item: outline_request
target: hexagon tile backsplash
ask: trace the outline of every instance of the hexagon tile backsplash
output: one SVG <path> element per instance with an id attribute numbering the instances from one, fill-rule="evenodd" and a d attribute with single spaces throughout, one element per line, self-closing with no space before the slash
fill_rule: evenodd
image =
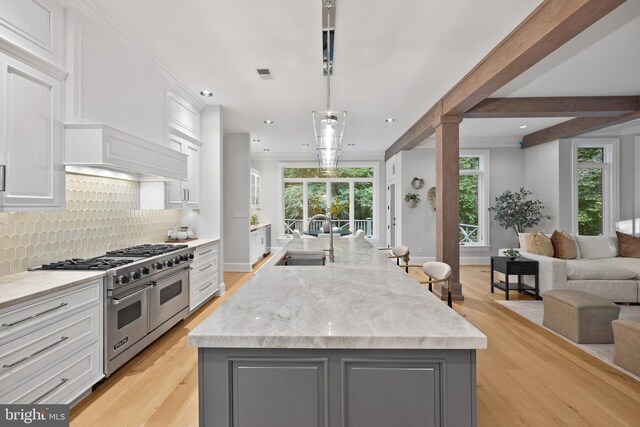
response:
<path id="1" fill-rule="evenodd" d="M 167 231 L 180 223 L 181 210 L 139 210 L 139 182 L 73 174 L 66 174 L 67 209 L 62 211 L 0 213 L 0 275 L 16 273 L 41 264 L 71 258 L 84 258 L 101 255 L 106 251 L 144 243 L 156 243 L 164 241 Z"/>

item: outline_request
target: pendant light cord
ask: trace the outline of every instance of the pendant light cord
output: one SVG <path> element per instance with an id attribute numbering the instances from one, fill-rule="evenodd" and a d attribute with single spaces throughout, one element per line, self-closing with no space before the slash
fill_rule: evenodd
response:
<path id="1" fill-rule="evenodd" d="M 332 57 L 331 32 L 330 18 L 331 12 L 331 5 L 327 5 L 327 67 L 326 71 L 327 81 L 327 111 L 331 111 L 331 92 L 330 79 L 332 64 L 331 55 Z"/>

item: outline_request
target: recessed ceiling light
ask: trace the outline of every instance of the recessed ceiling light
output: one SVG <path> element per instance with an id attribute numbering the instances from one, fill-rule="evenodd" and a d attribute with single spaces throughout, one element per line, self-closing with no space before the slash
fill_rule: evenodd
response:
<path id="1" fill-rule="evenodd" d="M 205 97 L 212 97 L 213 95 L 214 94 L 210 91 L 206 90 L 202 90 L 201 92 L 200 90 L 200 94 Z"/>
<path id="2" fill-rule="evenodd" d="M 349 143 L 346 145 L 350 146 L 354 146 L 357 144 L 353 143 Z"/>
<path id="3" fill-rule="evenodd" d="M 520 125 L 519 128 L 522 129 L 528 128 L 528 125 L 524 124 L 526 125 Z"/>
<path id="4" fill-rule="evenodd" d="M 258 139 L 252 139 L 253 142 L 259 142 L 262 140 Z"/>
<path id="5" fill-rule="evenodd" d="M 270 151 L 270 149 L 266 148 L 264 148 L 263 151 Z"/>
<path id="6" fill-rule="evenodd" d="M 274 121 L 272 120 L 266 119 L 268 120 L 264 120 L 264 123 L 267 124 L 274 124 Z"/>
<path id="7" fill-rule="evenodd" d="M 308 143 L 303 143 L 302 145 L 306 147 L 309 147 L 311 145 Z"/>
<path id="8" fill-rule="evenodd" d="M 385 121 L 387 123 L 391 123 L 395 122 L 396 119 L 394 118 L 386 118 Z"/>

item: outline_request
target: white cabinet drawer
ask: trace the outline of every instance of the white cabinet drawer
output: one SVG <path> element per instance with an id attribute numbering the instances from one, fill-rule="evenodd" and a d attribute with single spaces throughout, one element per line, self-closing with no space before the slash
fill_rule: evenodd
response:
<path id="1" fill-rule="evenodd" d="M 190 280 L 197 280 L 198 277 L 211 274 L 213 272 L 217 272 L 218 266 L 217 257 L 214 257 L 213 259 L 204 263 L 194 266 L 192 265 Z"/>
<path id="2" fill-rule="evenodd" d="M 194 259 L 192 263 L 192 268 L 196 268 L 208 263 L 215 262 L 217 265 L 218 253 L 218 247 L 217 243 L 208 245 L 196 248 L 196 250 L 194 253 Z"/>
<path id="3" fill-rule="evenodd" d="M 102 278 L 95 281 L 53 294 L 49 295 L 15 306 L 0 311 L 0 344 L 10 341 L 50 324 L 81 310 L 100 303 L 102 299 Z"/>
<path id="4" fill-rule="evenodd" d="M 217 272 L 214 273 L 201 278 L 200 280 L 191 283 L 190 296 L 190 311 L 192 311 L 205 301 L 210 298 L 213 294 L 219 290 L 219 286 Z"/>
<path id="5" fill-rule="evenodd" d="M 75 314 L 0 346 L 0 381 L 6 389 L 12 388 L 28 377 L 38 372 L 56 364 L 78 350 L 101 338 L 101 305 L 96 305 L 88 309 Z"/>
<path id="6" fill-rule="evenodd" d="M 29 380 L 5 394 L 5 390 L 0 391 L 0 401 L 4 404 L 20 403 L 27 404 L 43 403 L 54 404 L 69 404 L 103 377 L 101 362 L 102 354 L 99 340 L 91 345 L 75 353 L 66 359 Z"/>

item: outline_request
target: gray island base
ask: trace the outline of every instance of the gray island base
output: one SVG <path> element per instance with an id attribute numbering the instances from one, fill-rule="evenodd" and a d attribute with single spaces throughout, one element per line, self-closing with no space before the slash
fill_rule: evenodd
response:
<path id="1" fill-rule="evenodd" d="M 190 334 L 190 344 L 199 347 L 199 409 L 201 426 L 222 427 L 305 427 L 476 426 L 476 350 L 486 348 L 486 337 L 479 331 L 391 262 L 367 242 L 354 239 L 336 239 L 336 262 L 321 266 L 277 266 L 277 262 L 289 251 L 319 251 L 329 242 L 318 239 L 296 239 L 278 252 L 253 278 Z"/>

